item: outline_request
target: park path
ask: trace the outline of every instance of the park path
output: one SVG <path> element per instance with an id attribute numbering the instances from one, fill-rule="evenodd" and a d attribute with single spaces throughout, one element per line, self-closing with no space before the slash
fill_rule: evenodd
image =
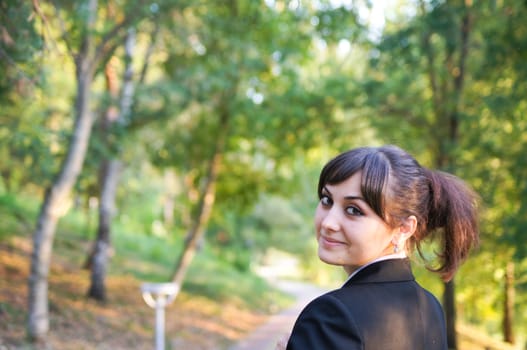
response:
<path id="1" fill-rule="evenodd" d="M 311 284 L 295 281 L 277 280 L 272 283 L 280 289 L 292 295 L 296 298 L 296 302 L 290 307 L 277 314 L 271 316 L 267 322 L 259 327 L 238 343 L 228 350 L 274 350 L 277 342 L 280 339 L 286 334 L 290 332 L 298 315 L 305 305 L 313 299 L 328 290 Z"/>

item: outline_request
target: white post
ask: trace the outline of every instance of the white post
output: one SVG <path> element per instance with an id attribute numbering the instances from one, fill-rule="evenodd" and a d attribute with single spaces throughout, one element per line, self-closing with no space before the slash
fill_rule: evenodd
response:
<path id="1" fill-rule="evenodd" d="M 143 298 L 149 307 L 155 308 L 156 312 L 155 337 L 155 350 L 165 350 L 165 333 L 164 329 L 165 323 L 165 319 L 164 315 L 165 309 L 175 298 L 179 291 L 179 286 L 174 283 L 142 283 L 141 289 Z"/>
<path id="2" fill-rule="evenodd" d="M 165 325 L 164 314 L 164 306 L 159 303 L 156 307 L 156 344 L 155 349 L 158 350 L 165 350 L 165 343 L 164 345 L 165 338 L 164 323 Z"/>

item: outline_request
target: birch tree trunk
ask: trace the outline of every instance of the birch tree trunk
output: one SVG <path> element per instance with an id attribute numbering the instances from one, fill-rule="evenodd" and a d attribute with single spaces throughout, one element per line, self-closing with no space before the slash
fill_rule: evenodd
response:
<path id="1" fill-rule="evenodd" d="M 118 150 L 116 154 L 110 158 L 102 160 L 101 164 L 100 181 L 100 197 L 99 220 L 97 236 L 91 257 L 91 284 L 88 291 L 88 297 L 101 301 L 106 301 L 106 295 L 105 280 L 110 255 L 111 241 L 111 224 L 115 211 L 115 200 L 122 166 Z M 120 100 L 118 114 L 112 113 L 111 105 L 105 116 L 102 129 L 104 140 L 111 131 L 114 123 L 124 124 L 129 115 L 134 93 L 132 60 L 135 43 L 135 31 L 129 28 L 125 41 L 125 59 L 126 63 Z M 118 95 L 116 92 L 117 88 L 115 80 L 107 74 L 107 84 L 108 90 L 112 96 Z"/>
<path id="2" fill-rule="evenodd" d="M 110 242 L 111 222 L 115 212 L 115 197 L 121 165 L 118 160 L 112 160 L 108 161 L 103 161 L 101 167 L 99 219 L 98 225 L 97 236 L 93 249 L 90 266 L 91 268 L 91 283 L 88 292 L 88 296 L 100 301 L 106 301 L 106 296 L 105 279 L 110 253 L 111 244 Z"/>
<path id="3" fill-rule="evenodd" d="M 30 274 L 28 284 L 28 320 L 27 329 L 29 338 L 34 341 L 43 341 L 49 329 L 48 280 L 53 241 L 57 223 L 60 217 L 64 215 L 69 206 L 69 196 L 82 167 L 85 157 L 93 123 L 93 116 L 90 110 L 90 90 L 94 74 L 94 67 L 89 58 L 93 50 L 93 44 L 89 33 L 95 21 L 97 9 L 97 0 L 89 0 L 89 7 L 88 30 L 81 46 L 81 50 L 75 60 L 77 85 L 75 109 L 76 114 L 73 132 L 70 140 L 67 155 L 62 164 L 58 175 L 52 184 L 47 190 L 38 217 L 36 228 L 33 235 L 33 248 L 31 258 Z"/>

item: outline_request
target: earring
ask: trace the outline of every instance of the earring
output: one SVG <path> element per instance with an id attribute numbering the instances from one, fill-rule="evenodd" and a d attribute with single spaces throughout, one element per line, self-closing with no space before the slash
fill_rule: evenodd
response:
<path id="1" fill-rule="evenodd" d="M 397 243 L 392 244 L 394 245 L 393 253 L 394 251 L 394 253 L 398 253 L 399 252 L 399 248 Z"/>

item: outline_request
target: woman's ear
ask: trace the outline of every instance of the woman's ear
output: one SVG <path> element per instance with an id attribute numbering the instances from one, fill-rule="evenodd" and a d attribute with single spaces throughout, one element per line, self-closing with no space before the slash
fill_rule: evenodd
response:
<path id="1" fill-rule="evenodd" d="M 411 215 L 405 219 L 402 223 L 400 227 L 400 234 L 405 237 L 405 240 L 414 234 L 417 227 L 417 218 L 413 215 Z"/>
<path id="2" fill-rule="evenodd" d="M 394 253 L 396 253 L 401 249 L 406 249 L 406 240 L 414 234 L 417 227 L 417 220 L 415 216 L 411 215 L 404 220 L 398 228 L 396 228 L 391 242 L 394 247 Z"/>

